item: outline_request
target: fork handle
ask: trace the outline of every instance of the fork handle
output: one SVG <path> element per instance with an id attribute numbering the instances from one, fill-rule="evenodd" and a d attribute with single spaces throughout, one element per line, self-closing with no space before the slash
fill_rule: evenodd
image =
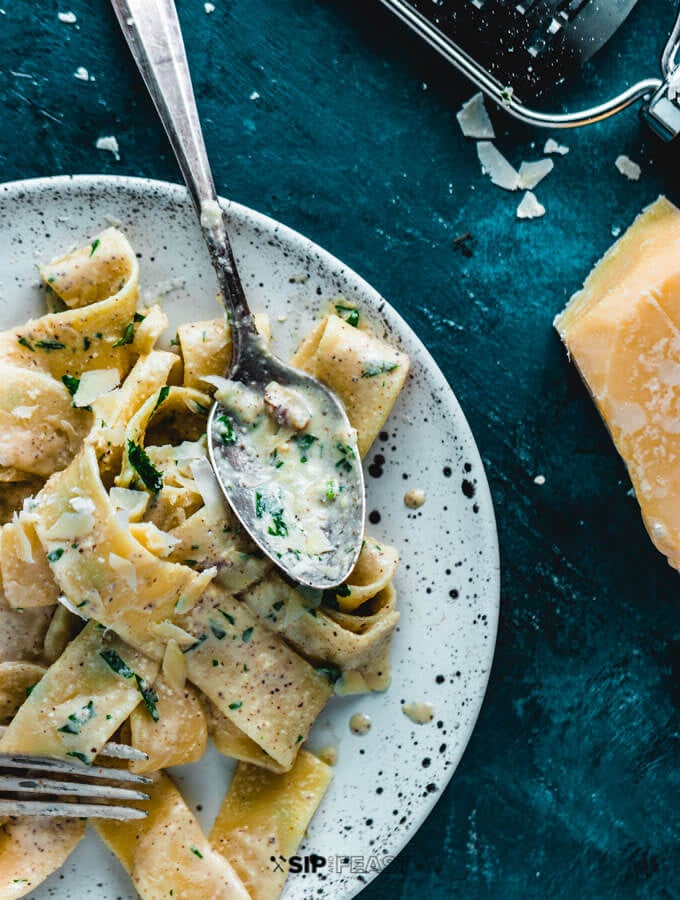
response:
<path id="1" fill-rule="evenodd" d="M 224 302 L 231 314 L 238 331 L 255 333 L 254 324 L 237 270 L 223 215 L 219 205 L 201 128 L 183 40 L 174 0 L 111 0 L 118 22 L 169 138 L 197 213 L 219 282 Z"/>

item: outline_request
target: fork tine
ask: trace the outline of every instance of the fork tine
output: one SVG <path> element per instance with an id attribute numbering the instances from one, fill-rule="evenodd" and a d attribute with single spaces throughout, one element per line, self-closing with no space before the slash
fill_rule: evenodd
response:
<path id="1" fill-rule="evenodd" d="M 140 784 L 151 784 L 152 780 L 145 776 L 130 772 L 126 769 L 93 766 L 89 766 L 79 761 L 72 762 L 58 758 L 36 757 L 22 754 L 12 755 L 6 755 L 0 754 L 0 769 L 13 768 L 28 769 L 37 772 L 57 773 L 94 779 L 101 779 L 109 781 L 130 782 Z"/>
<path id="2" fill-rule="evenodd" d="M 77 818 L 104 818 L 120 820 L 128 820 L 146 818 L 146 811 L 126 806 L 112 806 L 106 805 L 71 803 L 67 802 L 57 803 L 42 801 L 0 800 L 0 816 L 25 816 L 37 815 L 41 816 Z"/>
<path id="3" fill-rule="evenodd" d="M 148 759 L 148 755 L 144 752 L 128 745 L 112 742 L 108 742 L 100 751 L 98 755 L 102 757 L 132 760 L 144 760 Z M 7 730 L 7 726 L 0 726 L 0 739 Z"/>
<path id="4" fill-rule="evenodd" d="M 101 784 L 92 784 L 76 781 L 59 781 L 41 778 L 28 778 L 20 776 L 0 775 L 0 793 L 26 794 L 71 795 L 81 798 L 98 798 L 114 800 L 149 800 L 149 795 L 140 791 Z"/>

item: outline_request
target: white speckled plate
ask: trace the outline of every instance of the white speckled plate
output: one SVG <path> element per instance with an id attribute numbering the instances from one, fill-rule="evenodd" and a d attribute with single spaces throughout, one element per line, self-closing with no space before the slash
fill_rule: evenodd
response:
<path id="1" fill-rule="evenodd" d="M 396 583 L 402 618 L 393 643 L 393 682 L 388 693 L 333 700 L 315 727 L 308 746 L 337 745 L 339 757 L 333 782 L 312 824 L 300 855 L 325 858 L 317 872 L 290 873 L 284 895 L 287 900 L 352 898 L 396 856 L 427 816 L 459 763 L 480 709 L 493 656 L 499 605 L 498 547 L 492 504 L 479 453 L 457 400 L 430 356 L 409 327 L 367 283 L 309 240 L 266 217 L 235 204 L 229 207 L 235 251 L 252 309 L 270 312 L 277 353 L 286 356 L 333 296 L 342 293 L 356 301 L 376 332 L 409 353 L 413 371 L 392 415 L 366 460 L 370 533 L 400 548 L 402 560 Z M 32 180 L 0 186 L 0 327 L 7 328 L 43 311 L 43 298 L 37 284 L 36 264 L 87 238 L 110 223 L 120 223 L 140 256 L 142 295 L 152 298 L 160 293 L 173 328 L 181 321 L 217 315 L 214 278 L 185 191 L 176 185 L 138 179 L 97 176 Z M 137 896 L 122 868 L 91 832 L 64 866 L 30 897 L 126 900 Z M 231 763 L 212 749 L 201 763 L 174 770 L 179 786 L 206 830 L 211 826 L 232 772 Z M 435 719 L 428 725 L 416 726 L 400 711 L 402 702 L 431 701 Z M 371 715 L 372 729 L 364 738 L 349 733 L 348 720 L 357 710 Z M 426 504 L 412 512 L 402 502 L 405 490 L 416 487 L 426 491 Z M 433 858 L 444 848 L 432 847 Z"/>

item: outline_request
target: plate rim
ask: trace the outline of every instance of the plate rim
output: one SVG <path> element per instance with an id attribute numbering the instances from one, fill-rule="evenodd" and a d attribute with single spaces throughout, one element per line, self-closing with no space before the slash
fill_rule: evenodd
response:
<path id="1" fill-rule="evenodd" d="M 352 268 L 301 232 L 270 216 L 244 204 L 218 196 L 219 202 L 228 214 L 234 210 L 235 218 L 251 222 L 269 233 L 273 230 L 284 239 L 298 245 L 302 252 L 313 252 L 323 268 L 338 272 L 351 281 L 378 306 L 383 303 L 400 332 L 407 334 L 421 355 L 421 360 L 430 377 L 434 376 L 447 409 L 455 421 L 457 432 L 477 456 L 478 468 L 476 488 L 479 492 L 485 514 L 481 529 L 488 543 L 486 550 L 489 560 L 489 581 L 487 589 L 493 620 L 488 623 L 488 643 L 475 713 L 468 723 L 467 731 L 460 740 L 458 757 L 447 773 L 438 792 L 422 804 L 407 833 L 396 842 L 388 864 L 379 870 L 366 873 L 364 882 L 353 882 L 356 889 L 348 898 L 355 897 L 384 872 L 411 841 L 429 817 L 453 778 L 467 749 L 485 701 L 495 656 L 500 616 L 501 584 L 501 562 L 498 530 L 493 500 L 483 459 L 470 425 L 453 389 L 434 358 L 417 333 L 382 294 Z M 103 185 L 140 192 L 161 192 L 184 204 L 191 203 L 186 187 L 179 183 L 140 176 L 84 173 L 33 177 L 0 183 L 0 205 L 13 194 L 20 192 L 36 192 L 50 188 L 66 190 L 92 190 Z"/>

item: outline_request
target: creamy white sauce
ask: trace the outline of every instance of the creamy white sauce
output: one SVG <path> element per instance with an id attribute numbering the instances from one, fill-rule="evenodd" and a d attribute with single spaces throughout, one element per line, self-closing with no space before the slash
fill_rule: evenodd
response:
<path id="1" fill-rule="evenodd" d="M 432 721 L 434 717 L 434 709 L 431 703 L 427 702 L 412 702 L 402 705 L 402 711 L 413 723 L 421 725 L 426 724 Z"/>
<path id="2" fill-rule="evenodd" d="M 317 754 L 319 759 L 326 764 L 330 766 L 336 765 L 338 760 L 338 752 L 336 747 L 330 745 L 321 749 Z"/>
<path id="3" fill-rule="evenodd" d="M 349 724 L 350 730 L 353 734 L 361 736 L 367 735 L 371 728 L 371 719 L 367 714 L 361 713 L 356 713 L 351 718 Z"/>

